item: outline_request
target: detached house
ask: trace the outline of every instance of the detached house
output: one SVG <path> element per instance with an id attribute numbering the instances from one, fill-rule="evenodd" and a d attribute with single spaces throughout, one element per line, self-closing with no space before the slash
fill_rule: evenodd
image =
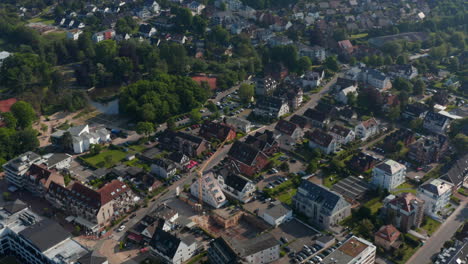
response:
<path id="1" fill-rule="evenodd" d="M 278 83 L 271 77 L 270 76 L 266 77 L 257 79 L 255 87 L 255 93 L 256 95 L 267 96 L 271 96 L 276 90 L 278 86 Z"/>
<path id="2" fill-rule="evenodd" d="M 256 187 L 254 183 L 248 179 L 240 175 L 232 173 L 229 173 L 226 177 L 218 176 L 218 181 L 223 190 L 226 195 L 236 199 L 241 202 L 245 203 L 249 202 L 252 198 L 255 191 L 256 191 Z"/>
<path id="3" fill-rule="evenodd" d="M 365 121 L 363 121 L 355 127 L 355 129 L 356 137 L 364 141 L 373 136 L 379 133 L 379 125 L 376 119 L 372 118 Z"/>
<path id="4" fill-rule="evenodd" d="M 177 264 L 181 264 L 187 261 L 195 255 L 197 247 L 197 243 L 195 238 L 192 235 L 172 233 L 164 230 L 159 227 L 154 234 L 149 244 L 150 245 L 151 253 L 165 262 L 163 263 Z"/>
<path id="5" fill-rule="evenodd" d="M 465 154 L 465 155 L 455 162 L 447 172 L 441 177 L 442 179 L 451 183 L 454 185 L 454 190 L 458 189 L 463 186 L 467 178 L 468 174 L 468 154 Z"/>
<path id="6" fill-rule="evenodd" d="M 386 160 L 386 161 L 376 166 L 373 170 L 373 174 L 372 183 L 374 186 L 382 188 L 390 191 L 405 182 L 406 172 L 406 166 L 403 165 L 395 161 L 391 160 Z"/>
<path id="7" fill-rule="evenodd" d="M 75 153 L 82 153 L 88 151 L 92 144 L 96 144 L 105 143 L 110 141 L 110 133 L 107 129 L 103 128 L 95 128 L 91 130 L 87 124 L 85 125 L 70 127 L 67 131 L 59 130 L 52 134 L 51 137 L 52 142 L 56 144 L 60 144 L 63 138 L 67 132 L 71 135 L 72 139 L 72 146 L 62 146 L 68 148 L 72 148 Z"/>
<path id="8" fill-rule="evenodd" d="M 227 125 L 228 124 L 214 122 L 210 121 L 205 121 L 202 125 L 199 132 L 199 135 L 207 140 L 210 140 L 214 138 L 217 139 L 222 142 L 232 140 L 236 138 L 236 133 L 232 127 Z"/>
<path id="9" fill-rule="evenodd" d="M 265 130 L 264 132 L 257 132 L 253 135 L 250 135 L 246 138 L 245 143 L 257 149 L 270 156 L 277 152 L 278 146 L 277 137 L 273 132 L 269 130 Z"/>
<path id="10" fill-rule="evenodd" d="M 250 121 L 236 117 L 228 117 L 225 122 L 226 122 L 227 125 L 231 126 L 236 130 L 243 131 L 241 132 L 247 133 L 251 130 L 253 126 Z"/>
<path id="11" fill-rule="evenodd" d="M 423 126 L 426 129 L 434 133 L 439 134 L 444 134 L 447 130 L 450 124 L 450 120 L 451 119 L 446 116 L 436 112 L 430 112 L 427 113 L 424 119 Z"/>
<path id="12" fill-rule="evenodd" d="M 175 164 L 171 161 L 167 159 L 153 159 L 151 163 L 151 173 L 160 177 L 164 179 L 167 179 L 175 175 L 177 168 Z"/>
<path id="13" fill-rule="evenodd" d="M 205 9 L 205 5 L 202 4 L 196 1 L 193 1 L 187 5 L 187 7 L 192 13 L 192 15 L 201 15 L 203 10 Z"/>
<path id="14" fill-rule="evenodd" d="M 376 164 L 378 160 L 372 156 L 363 152 L 359 152 L 359 153 L 353 156 L 349 162 L 349 164 L 351 168 L 359 172 L 364 172 L 368 170 L 373 168 Z"/>
<path id="15" fill-rule="evenodd" d="M 337 83 L 334 88 L 338 90 L 335 96 L 335 99 L 340 102 L 344 104 L 348 104 L 348 98 L 349 94 L 353 94 L 357 96 L 357 90 L 358 86 L 356 81 L 340 78 L 338 78 Z"/>
<path id="16" fill-rule="evenodd" d="M 317 71 L 307 71 L 302 78 L 302 85 L 304 88 L 308 87 L 312 88 L 316 87 L 320 85 L 322 81 L 325 76 L 325 72 L 323 71 L 315 72 Z"/>
<path id="17" fill-rule="evenodd" d="M 157 30 L 149 24 L 142 24 L 139 26 L 139 30 L 138 30 L 141 35 L 147 38 L 149 38 L 156 34 Z"/>
<path id="18" fill-rule="evenodd" d="M 116 35 L 115 30 L 111 29 L 108 30 L 99 32 L 93 34 L 92 39 L 95 43 L 97 43 L 101 41 L 106 40 L 113 39 L 115 36 Z"/>
<path id="19" fill-rule="evenodd" d="M 429 108 L 425 105 L 420 103 L 416 103 L 412 104 L 408 104 L 405 108 L 402 114 L 402 117 L 406 119 L 410 119 L 411 120 L 421 118 L 422 120 L 425 116 L 427 112 L 427 108 Z"/>
<path id="20" fill-rule="evenodd" d="M 330 122 L 330 117 L 326 113 L 319 111 L 315 109 L 309 108 L 304 112 L 303 116 L 307 118 L 313 127 L 324 128 L 326 128 Z"/>
<path id="21" fill-rule="evenodd" d="M 73 221 L 77 224 L 82 226 L 91 231 L 96 232 L 104 229 L 113 219 L 121 217 L 124 213 L 131 209 L 135 202 L 135 197 L 129 186 L 119 180 L 114 180 L 97 190 L 91 189 L 77 182 L 73 183 L 68 189 L 62 186 L 53 182 L 50 184 L 49 189 L 46 195 L 46 199 L 56 208 L 63 210 L 72 216 Z"/>
<path id="22" fill-rule="evenodd" d="M 231 147 L 228 153 L 228 157 L 235 162 L 241 173 L 242 173 L 248 176 L 252 176 L 256 173 L 264 169 L 267 165 L 269 163 L 268 158 L 263 152 L 249 144 L 244 142 L 236 141 Z"/>
<path id="23" fill-rule="evenodd" d="M 285 135 L 289 137 L 294 141 L 296 141 L 302 138 L 303 134 L 303 132 L 301 128 L 296 124 L 286 120 L 281 120 L 276 124 L 275 129 L 283 135 Z"/>
<path id="24" fill-rule="evenodd" d="M 215 177 L 213 172 L 210 172 L 203 175 L 201 180 L 202 184 L 202 198 L 204 202 L 215 208 L 219 208 L 226 204 L 227 200 L 222 190 L 223 190 Z M 195 197 L 199 197 L 199 180 L 195 180 L 190 187 L 191 194 Z"/>
<path id="25" fill-rule="evenodd" d="M 312 132 L 306 133 L 306 138 L 310 139 L 308 144 L 309 148 L 317 148 L 324 153 L 328 155 L 334 153 L 337 149 L 337 142 L 333 136 L 320 129 L 316 129 Z"/>
<path id="26" fill-rule="evenodd" d="M 347 144 L 355 140 L 355 132 L 351 129 L 344 127 L 340 125 L 334 125 L 334 127 L 333 125 L 329 131 L 329 135 L 330 133 L 337 141 L 340 145 L 345 144 Z"/>
<path id="27" fill-rule="evenodd" d="M 410 64 L 407 64 L 403 65 L 394 65 L 391 67 L 390 68 L 390 74 L 395 77 L 398 77 L 410 80 L 418 76 L 418 71 L 415 67 Z"/>
<path id="28" fill-rule="evenodd" d="M 444 156 L 448 149 L 448 137 L 441 135 L 435 135 L 433 136 L 424 136 L 420 138 L 415 142 L 409 146 L 408 158 L 421 164 L 426 165 L 435 162 L 439 162 L 442 157 Z"/>
<path id="29" fill-rule="evenodd" d="M 186 155 L 190 157 L 196 157 L 202 154 L 202 152 L 206 150 L 209 146 L 207 141 L 200 137 L 189 134 L 182 132 L 174 132 L 167 129 L 159 138 L 160 145 L 162 149 L 173 151 L 179 151 Z"/>
<path id="30" fill-rule="evenodd" d="M 376 232 L 374 238 L 375 244 L 382 247 L 386 250 L 390 250 L 393 248 L 398 248 L 401 243 L 399 243 L 398 239 L 400 236 L 400 232 L 392 225 L 385 225 L 380 228 L 378 232 Z"/>
<path id="31" fill-rule="evenodd" d="M 421 199 L 425 201 L 425 213 L 430 216 L 434 218 L 440 218 L 439 214 L 450 201 L 450 198 L 452 194 L 453 184 L 440 179 L 433 179 L 419 186 L 417 196 Z"/>

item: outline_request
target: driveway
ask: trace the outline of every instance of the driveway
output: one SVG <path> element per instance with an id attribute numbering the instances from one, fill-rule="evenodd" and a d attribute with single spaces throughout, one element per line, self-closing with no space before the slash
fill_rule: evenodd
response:
<path id="1" fill-rule="evenodd" d="M 451 239 L 457 230 L 468 218 L 468 210 L 467 205 L 468 199 L 465 199 L 461 204 L 454 212 L 427 241 L 406 263 L 416 263 L 421 264 L 432 263 L 431 259 L 435 254 L 439 253 L 445 242 Z"/>

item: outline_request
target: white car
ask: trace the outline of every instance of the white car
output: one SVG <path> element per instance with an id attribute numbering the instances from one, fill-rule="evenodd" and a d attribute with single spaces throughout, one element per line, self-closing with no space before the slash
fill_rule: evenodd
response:
<path id="1" fill-rule="evenodd" d="M 121 225 L 118 229 L 118 230 L 116 231 L 121 232 L 125 229 L 125 225 Z"/>

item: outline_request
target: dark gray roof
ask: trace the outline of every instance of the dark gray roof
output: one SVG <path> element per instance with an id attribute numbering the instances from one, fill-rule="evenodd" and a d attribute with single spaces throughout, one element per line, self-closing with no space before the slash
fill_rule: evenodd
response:
<path id="1" fill-rule="evenodd" d="M 431 112 L 433 111 L 426 113 L 425 121 L 435 122 L 436 124 L 437 125 L 442 127 L 445 123 L 449 121 L 449 118 L 446 116 L 438 113 L 436 112 Z"/>
<path id="2" fill-rule="evenodd" d="M 27 205 L 22 201 L 18 199 L 14 200 L 16 201 L 11 201 L 7 202 L 2 206 L 4 210 L 11 214 L 15 214 L 15 213 L 27 208 Z"/>
<path id="3" fill-rule="evenodd" d="M 225 184 L 231 187 L 240 192 L 241 192 L 249 181 L 248 179 L 240 175 L 239 175 L 231 173 L 226 177 L 225 182 Z"/>
<path id="4" fill-rule="evenodd" d="M 62 153 L 53 153 L 47 160 L 47 166 L 50 167 L 55 165 L 60 162 L 69 158 L 70 156 L 68 154 Z"/>
<path id="5" fill-rule="evenodd" d="M 70 237 L 70 233 L 67 231 L 55 221 L 46 218 L 41 221 L 19 232 L 19 235 L 25 238 L 30 241 L 42 252 L 47 250 L 59 243 Z"/>
<path id="6" fill-rule="evenodd" d="M 221 259 L 222 263 L 227 264 L 237 264 L 238 262 L 238 257 L 236 253 L 231 247 L 222 237 L 217 237 L 214 241 L 210 243 L 210 247 L 208 250 L 208 256 L 214 256 L 218 257 L 215 259 Z"/>
<path id="7" fill-rule="evenodd" d="M 361 199 L 370 188 L 370 185 L 365 181 L 354 176 L 350 176 L 340 181 L 332 186 L 331 190 L 336 192 L 344 196 L 354 200 Z"/>
<path id="8" fill-rule="evenodd" d="M 232 244 L 234 249 L 240 257 L 244 257 L 249 256 L 256 253 L 279 245 L 279 242 L 269 233 L 265 233 L 254 238 L 246 240 L 234 240 Z"/>
<path id="9" fill-rule="evenodd" d="M 257 149 L 248 144 L 244 143 L 245 142 L 235 141 L 228 153 L 229 156 L 234 159 L 245 164 L 250 165 L 252 164 L 260 151 Z"/>
<path id="10" fill-rule="evenodd" d="M 158 228 L 154 234 L 150 242 L 150 246 L 156 249 L 162 254 L 168 258 L 172 259 L 177 251 L 181 242 L 182 242 L 189 246 L 197 241 L 195 239 L 193 236 L 189 235 L 182 237 L 180 237 L 175 234 L 170 233 L 165 231 L 160 228 Z"/>
<path id="11" fill-rule="evenodd" d="M 178 163 L 182 162 L 182 161 L 184 157 L 186 155 L 179 151 L 178 151 L 171 153 L 168 157 L 168 159 L 172 160 L 174 162 Z"/>
<path id="12" fill-rule="evenodd" d="M 277 204 L 275 204 L 270 207 L 269 207 L 263 212 L 265 213 L 276 219 L 281 217 L 287 214 L 291 209 L 285 205 L 281 203 Z"/>
<path id="13" fill-rule="evenodd" d="M 285 99 L 284 98 L 276 97 L 270 96 L 272 97 L 264 97 L 266 96 L 258 98 L 257 107 L 259 107 L 264 108 L 262 107 L 271 108 L 280 109 L 283 104 L 285 103 Z"/>
<path id="14" fill-rule="evenodd" d="M 446 174 L 444 174 L 442 178 L 448 181 L 457 186 L 461 183 L 463 183 L 464 179 L 467 177 L 468 171 L 468 154 L 465 154 L 463 157 L 456 161 L 456 162 L 449 170 Z"/>
<path id="15" fill-rule="evenodd" d="M 304 116 L 312 120 L 318 121 L 319 122 L 323 122 L 328 119 L 327 115 L 326 114 L 315 109 L 309 108 L 304 112 Z"/>
<path id="16" fill-rule="evenodd" d="M 337 193 L 333 191 L 331 191 L 325 187 L 316 184 L 306 180 L 303 180 L 300 185 L 299 188 L 307 191 L 307 194 L 305 195 L 301 192 L 298 191 L 296 195 L 304 195 L 308 199 L 315 202 L 315 203 L 322 204 L 322 209 L 327 209 L 323 211 L 323 212 L 329 215 L 332 214 L 340 200 L 343 200 L 343 197 Z"/>

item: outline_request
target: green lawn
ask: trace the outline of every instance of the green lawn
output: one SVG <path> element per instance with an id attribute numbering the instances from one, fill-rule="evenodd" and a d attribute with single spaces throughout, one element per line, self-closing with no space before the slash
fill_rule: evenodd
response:
<path id="1" fill-rule="evenodd" d="M 129 149 L 133 150 L 137 152 L 142 152 L 147 148 L 143 145 L 131 145 L 133 146 L 129 146 Z"/>
<path id="2" fill-rule="evenodd" d="M 48 25 L 52 25 L 54 22 L 55 21 L 51 19 L 47 19 L 42 17 L 35 17 L 37 18 L 33 18 L 28 21 L 28 22 L 33 23 L 42 23 Z"/>
<path id="3" fill-rule="evenodd" d="M 468 196 L 468 189 L 464 188 L 466 187 L 462 187 L 458 190 L 458 194 L 459 193 L 465 196 Z"/>
<path id="4" fill-rule="evenodd" d="M 97 168 L 104 167 L 109 168 L 115 165 L 119 162 L 123 160 L 129 153 L 119 150 L 105 150 L 103 151 L 97 155 L 91 157 L 83 158 L 84 161 Z M 110 161 L 106 161 L 106 157 L 108 156 L 112 157 Z"/>
<path id="5" fill-rule="evenodd" d="M 130 161 L 126 161 L 125 164 L 129 166 L 138 167 L 143 169 L 148 172 L 150 171 L 150 166 L 147 164 L 143 162 L 137 158 L 134 159 Z"/>
<path id="6" fill-rule="evenodd" d="M 350 39 L 354 40 L 352 39 L 357 39 L 364 38 L 368 36 L 368 33 L 363 33 L 359 34 L 352 35 L 351 34 Z"/>
<path id="7" fill-rule="evenodd" d="M 295 194 L 296 194 L 297 190 L 298 189 L 291 189 L 277 196 L 276 199 L 277 199 L 283 203 L 290 206 L 292 205 L 292 199 Z"/>
<path id="8" fill-rule="evenodd" d="M 414 185 L 408 182 L 406 182 L 400 185 L 392 191 L 390 192 L 395 195 L 401 193 L 411 193 L 416 194 L 417 192 L 417 187 Z"/>
<path id="9" fill-rule="evenodd" d="M 372 214 L 373 214 L 377 213 L 380 208 L 382 208 L 383 204 L 381 201 L 382 200 L 378 197 L 377 197 L 365 203 L 364 206 L 370 209 Z"/>
<path id="10" fill-rule="evenodd" d="M 414 248 L 409 246 L 404 245 L 406 246 L 403 247 L 404 253 L 402 260 L 396 261 L 395 262 L 395 263 L 402 264 L 406 263 L 409 258 L 419 249 L 419 246 Z"/>
<path id="11" fill-rule="evenodd" d="M 438 229 L 441 224 L 441 223 L 429 217 L 425 216 L 425 219 L 422 221 L 426 223 L 418 229 L 423 229 L 430 235 L 431 235 Z"/>
<path id="12" fill-rule="evenodd" d="M 335 175 L 331 175 L 326 177 L 323 179 L 323 185 L 327 187 L 327 188 L 331 188 L 334 184 L 338 182 L 339 178 Z"/>

